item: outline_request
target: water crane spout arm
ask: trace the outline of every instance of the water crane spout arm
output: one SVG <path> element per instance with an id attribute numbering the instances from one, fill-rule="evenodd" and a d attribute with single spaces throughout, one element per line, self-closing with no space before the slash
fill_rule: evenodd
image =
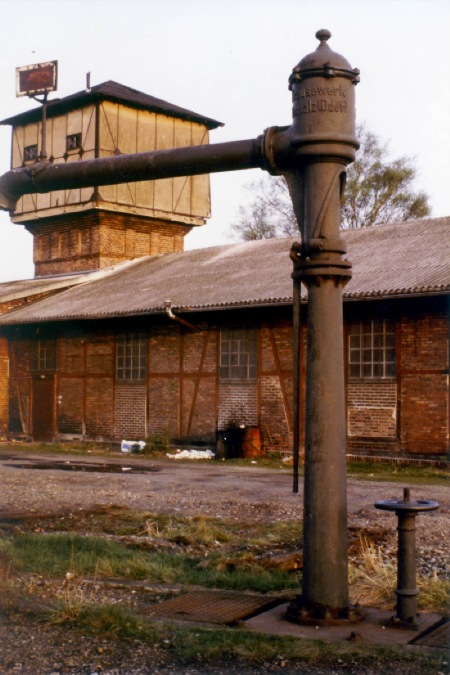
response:
<path id="1" fill-rule="evenodd" d="M 42 193 L 59 190 L 153 180 L 164 178 L 257 168 L 265 168 L 266 164 L 261 137 L 252 139 L 207 145 L 191 146 L 158 151 L 130 154 L 66 163 L 39 162 L 29 167 L 22 167 L 9 171 L 0 177 L 0 209 L 14 211 L 17 200 L 25 194 Z"/>

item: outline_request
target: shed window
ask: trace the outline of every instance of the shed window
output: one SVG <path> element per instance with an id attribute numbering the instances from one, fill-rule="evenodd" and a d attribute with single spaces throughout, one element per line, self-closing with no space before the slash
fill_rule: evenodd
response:
<path id="1" fill-rule="evenodd" d="M 56 369 L 56 341 L 52 339 L 39 339 L 34 342 L 32 354 L 32 370 L 39 371 L 52 371 Z"/>
<path id="2" fill-rule="evenodd" d="M 369 320 L 350 323 L 348 337 L 348 353 L 349 375 L 350 379 L 391 379 L 395 377 L 395 322 L 384 320 Z"/>
<path id="3" fill-rule="evenodd" d="M 257 375 L 257 331 L 254 329 L 231 329 L 221 331 L 220 348 L 220 379 L 223 381 L 251 381 L 256 379 Z"/>
<path id="4" fill-rule="evenodd" d="M 118 381 L 144 381 L 146 377 L 146 339 L 144 334 L 124 334 L 118 336 L 117 341 L 116 368 L 116 377 Z"/>

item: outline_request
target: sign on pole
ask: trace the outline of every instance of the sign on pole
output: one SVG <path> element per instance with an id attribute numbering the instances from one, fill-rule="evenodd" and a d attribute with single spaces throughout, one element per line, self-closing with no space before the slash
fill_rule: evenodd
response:
<path id="1" fill-rule="evenodd" d="M 34 96 L 42 94 L 46 94 L 57 89 L 57 60 L 43 63 L 30 65 L 16 68 L 16 96 Z"/>

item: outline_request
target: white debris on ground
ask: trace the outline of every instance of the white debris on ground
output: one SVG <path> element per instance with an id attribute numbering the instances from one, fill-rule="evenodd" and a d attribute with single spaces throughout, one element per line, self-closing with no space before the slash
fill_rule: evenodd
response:
<path id="1" fill-rule="evenodd" d="M 138 441 L 122 440 L 121 445 L 121 452 L 126 453 L 137 452 L 141 452 L 145 448 L 146 442 L 144 441 Z"/>
<path id="2" fill-rule="evenodd" d="M 175 454 L 171 454 L 167 453 L 166 456 L 170 458 L 177 459 L 211 459 L 215 457 L 215 455 L 210 449 L 202 450 L 197 450 L 193 449 L 189 450 L 181 450 L 177 449 Z"/>

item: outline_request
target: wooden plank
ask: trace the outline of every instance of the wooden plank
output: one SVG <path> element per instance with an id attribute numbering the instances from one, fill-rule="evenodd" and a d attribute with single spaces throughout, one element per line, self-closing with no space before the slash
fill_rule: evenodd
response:
<path id="1" fill-rule="evenodd" d="M 137 111 L 120 105 L 118 108 L 118 142 L 117 142 L 120 153 L 127 154 L 137 153 Z M 135 206 L 136 202 L 136 183 L 125 183 L 117 186 L 117 199 L 119 203 Z"/>
<path id="2" fill-rule="evenodd" d="M 22 166 L 23 160 L 24 136 L 24 127 L 17 127 L 13 130 L 12 145 L 12 149 L 11 164 L 12 168 L 17 168 Z"/>
<path id="3" fill-rule="evenodd" d="M 94 105 L 90 105 L 82 109 L 83 114 L 82 119 L 82 144 L 83 152 L 82 159 L 85 160 L 95 159 L 95 126 L 96 108 Z M 93 187 L 82 188 L 80 192 L 80 202 L 86 202 L 90 200 L 93 193 Z"/>
<path id="4" fill-rule="evenodd" d="M 137 152 L 147 152 L 154 151 L 156 147 L 156 113 L 145 111 L 138 111 L 137 130 Z M 153 209 L 154 205 L 154 199 L 155 181 L 146 181 L 136 183 L 136 205 L 146 208 Z"/>
<path id="5" fill-rule="evenodd" d="M 178 177 L 173 179 L 173 203 L 172 208 L 174 212 L 186 215 L 191 215 L 191 177 Z M 192 142 L 191 123 L 181 120 L 176 120 L 174 128 L 174 148 L 190 146 Z"/>
<path id="6" fill-rule="evenodd" d="M 24 129 L 24 147 L 36 144 L 38 145 L 38 152 L 40 149 L 40 123 L 29 123 Z"/>
<path id="7" fill-rule="evenodd" d="M 156 150 L 160 150 L 169 149 L 174 147 L 174 119 L 162 115 L 158 115 L 156 125 Z M 173 194 L 173 178 L 167 179 L 159 180 L 155 182 L 154 208 L 161 211 L 172 212 Z"/>
<path id="8" fill-rule="evenodd" d="M 95 156 L 95 106 L 91 105 L 83 108 L 82 123 L 82 137 L 83 159 L 87 159 Z"/>
<path id="9" fill-rule="evenodd" d="M 118 112 L 118 105 L 104 100 L 99 106 L 98 110 L 99 120 L 99 157 L 106 157 L 114 155 L 118 146 L 117 142 Z M 117 186 L 111 185 L 109 186 L 101 186 L 99 190 L 102 197 L 105 201 L 117 203 Z"/>
<path id="10" fill-rule="evenodd" d="M 67 116 L 61 116 L 51 119 L 51 125 L 48 131 L 48 137 L 49 141 L 48 153 L 52 155 L 55 160 L 62 160 L 65 154 L 66 150 L 67 120 Z"/>
<path id="11" fill-rule="evenodd" d="M 203 217 L 209 217 L 211 212 L 210 203 L 210 182 L 209 175 L 191 176 L 191 199 L 190 214 Z M 200 145 L 209 143 L 209 136 L 208 131 L 204 126 L 192 123 L 192 141 L 193 145 Z"/>
<path id="12" fill-rule="evenodd" d="M 82 109 L 77 109 L 69 112 L 67 116 L 67 128 L 66 135 L 70 135 L 75 134 L 82 133 Z"/>

